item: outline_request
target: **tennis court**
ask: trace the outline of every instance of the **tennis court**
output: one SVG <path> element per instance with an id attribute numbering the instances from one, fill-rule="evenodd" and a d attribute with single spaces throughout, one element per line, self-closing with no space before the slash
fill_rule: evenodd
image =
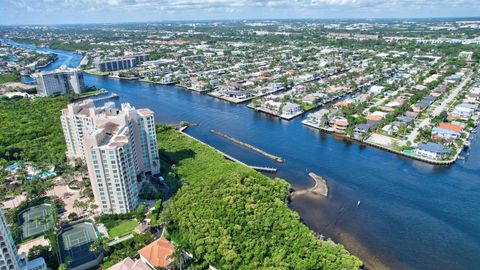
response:
<path id="1" fill-rule="evenodd" d="M 40 205 L 33 206 L 21 212 L 18 216 L 18 220 L 19 224 L 22 229 L 22 238 L 24 239 L 35 236 L 40 235 L 48 231 L 52 228 L 53 224 L 53 218 L 51 214 L 51 204 L 42 204 Z"/>
<path id="2" fill-rule="evenodd" d="M 69 256 L 72 260 L 70 267 L 73 268 L 91 261 L 97 259 L 96 255 L 89 250 L 90 245 L 92 244 L 96 237 L 95 230 L 92 223 L 86 222 L 76 224 L 72 225 L 68 225 L 62 229 L 58 236 L 58 241 L 60 253 L 61 261 L 64 262 Z"/>

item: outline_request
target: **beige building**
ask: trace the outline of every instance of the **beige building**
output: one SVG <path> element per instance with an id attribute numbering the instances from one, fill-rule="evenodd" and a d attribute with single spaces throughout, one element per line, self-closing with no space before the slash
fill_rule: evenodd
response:
<path id="1" fill-rule="evenodd" d="M 96 202 L 102 211 L 108 213 L 126 213 L 136 208 L 138 204 L 138 188 L 137 179 L 141 179 L 144 174 L 148 173 L 157 174 L 160 170 L 155 128 L 154 113 L 148 109 L 136 109 L 127 103 L 122 104 L 119 110 L 112 101 L 101 107 L 96 107 L 91 99 L 79 103 L 69 104 L 67 108 L 62 111 L 61 121 L 67 146 L 67 158 L 72 159 L 82 159 L 87 165 Z"/>
<path id="2" fill-rule="evenodd" d="M 11 270 L 19 270 L 21 263 L 19 255 L 18 257 L 16 246 L 7 224 L 5 217 L 1 208 L 0 209 L 0 245 L 1 249 L 0 256 L 0 269 Z"/>
<path id="3" fill-rule="evenodd" d="M 81 70 L 77 69 L 69 68 L 65 66 L 61 66 L 60 68 L 53 71 L 35 73 L 32 76 L 36 81 L 38 93 L 42 96 L 48 96 L 64 94 L 70 92 L 79 93 L 84 91 L 85 87 L 83 75 Z"/>

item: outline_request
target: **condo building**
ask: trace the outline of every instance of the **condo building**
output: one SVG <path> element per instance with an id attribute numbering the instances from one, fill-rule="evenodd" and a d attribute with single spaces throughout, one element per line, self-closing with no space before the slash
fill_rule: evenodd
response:
<path id="1" fill-rule="evenodd" d="M 2 210 L 0 208 L 0 246 L 1 250 L 0 257 L 0 270 L 16 270 L 20 269 L 21 262 L 20 258 L 17 253 L 16 245 L 10 232 L 4 215 Z"/>
<path id="2" fill-rule="evenodd" d="M 81 70 L 72 68 L 69 68 L 65 66 L 61 66 L 60 68 L 53 71 L 35 73 L 31 76 L 36 80 L 37 88 L 37 92 L 42 96 L 48 96 L 64 94 L 69 92 L 80 93 L 85 90 L 84 78 Z"/>
<path id="3" fill-rule="evenodd" d="M 123 58 L 107 60 L 103 61 L 97 61 L 93 64 L 95 65 L 95 69 L 100 72 L 109 72 L 114 71 L 131 68 L 135 66 L 140 62 L 148 61 L 149 59 L 149 55 L 147 54 L 142 54 L 140 55 L 131 55 Z"/>
<path id="4" fill-rule="evenodd" d="M 67 108 L 62 111 L 61 121 L 67 146 L 67 158 L 72 159 L 82 159 L 87 165 L 96 202 L 104 213 L 126 213 L 136 208 L 138 204 L 138 188 L 137 179 L 141 179 L 142 175 L 149 173 L 156 174 L 160 172 L 160 166 L 158 154 L 155 128 L 154 113 L 148 109 L 136 109 L 128 103 L 122 104 L 119 110 L 112 101 L 101 107 L 96 107 L 91 99 L 79 103 L 69 104 Z"/>

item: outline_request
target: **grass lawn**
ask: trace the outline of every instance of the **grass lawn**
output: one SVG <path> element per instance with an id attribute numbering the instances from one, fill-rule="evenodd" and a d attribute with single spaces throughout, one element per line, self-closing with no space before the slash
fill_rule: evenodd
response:
<path id="1" fill-rule="evenodd" d="M 94 75 L 108 75 L 111 73 L 107 72 L 104 72 L 98 71 L 94 69 L 91 69 L 87 70 L 83 70 L 87 73 Z"/>
<path id="2" fill-rule="evenodd" d="M 108 230 L 108 232 L 109 236 L 113 238 L 118 236 L 122 236 L 131 233 L 135 228 L 140 223 L 135 220 L 124 220 L 126 221 L 121 221 L 115 226 Z"/>

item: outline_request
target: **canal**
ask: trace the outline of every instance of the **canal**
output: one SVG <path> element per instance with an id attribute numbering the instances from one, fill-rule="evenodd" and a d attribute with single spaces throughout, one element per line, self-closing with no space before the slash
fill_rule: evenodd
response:
<path id="1" fill-rule="evenodd" d="M 301 125 L 302 116 L 290 122 L 257 113 L 243 105 L 235 105 L 173 86 L 163 86 L 133 81 L 123 81 L 85 74 L 86 85 L 105 89 L 120 96 L 120 102 L 129 102 L 138 108 L 145 107 L 152 109 L 158 122 L 175 123 L 186 121 L 197 125 L 188 129 L 189 134 L 229 154 L 250 165 L 273 167 L 278 168 L 277 176 L 286 180 L 297 188 L 313 185 L 313 181 L 308 177 L 308 172 L 313 172 L 324 177 L 328 183 L 330 193 L 328 199 L 315 199 L 297 196 L 291 205 L 309 227 L 343 244 L 354 254 L 360 257 L 373 269 L 478 269 L 480 246 L 480 144 L 474 140 L 467 158 L 449 167 L 439 167 L 400 157 L 374 148 L 361 146 Z M 282 158 L 285 163 L 277 163 L 255 152 L 246 149 L 211 133 L 212 128 Z M 69 52 L 50 50 L 60 57 L 46 69 L 53 69 L 63 64 L 76 67 L 82 57 Z M 32 45 L 16 44 L 34 49 Z"/>

